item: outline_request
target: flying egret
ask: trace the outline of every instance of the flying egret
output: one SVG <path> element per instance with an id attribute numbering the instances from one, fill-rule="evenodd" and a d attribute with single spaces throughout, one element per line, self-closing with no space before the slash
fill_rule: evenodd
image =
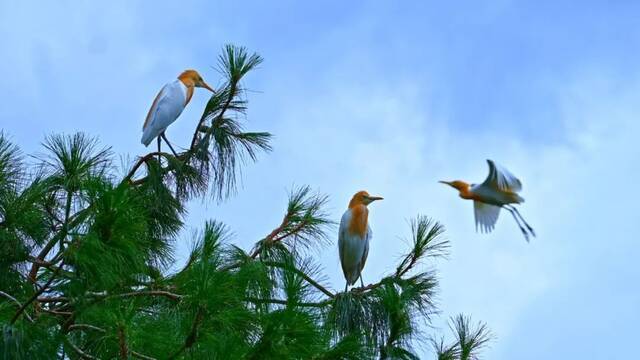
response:
<path id="1" fill-rule="evenodd" d="M 164 85 L 154 100 L 145 120 L 143 127 L 143 134 L 141 140 L 142 144 L 148 146 L 154 138 L 157 138 L 158 152 L 160 152 L 161 138 L 168 144 L 172 152 L 177 156 L 173 148 L 165 136 L 165 129 L 177 119 L 191 99 L 195 87 L 205 88 L 212 92 L 216 92 L 212 88 L 207 85 L 197 71 L 193 70 L 186 70 L 179 75 L 177 79 Z"/>
<path id="2" fill-rule="evenodd" d="M 367 205 L 374 201 L 384 199 L 381 197 L 375 196 L 371 196 L 365 191 L 358 191 L 352 198 L 347 209 L 343 215 L 340 222 L 338 243 L 339 247 L 339 253 L 342 269 L 346 280 L 345 291 L 346 293 L 348 285 L 353 285 L 360 277 L 361 285 L 364 286 L 361 273 L 367 259 L 372 232 L 368 224 L 368 210 Z"/>
<path id="3" fill-rule="evenodd" d="M 487 160 L 489 167 L 489 174 L 483 183 L 479 184 L 469 184 L 463 181 L 458 180 L 449 182 L 444 180 L 440 182 L 451 186 L 459 191 L 459 196 L 464 199 L 473 200 L 474 206 L 476 229 L 486 233 L 491 232 L 495 226 L 501 208 L 508 210 L 513 216 L 524 236 L 526 241 L 529 242 L 529 234 L 535 237 L 535 232 L 524 219 L 516 208 L 511 204 L 519 204 L 524 202 L 524 199 L 518 195 L 522 188 L 520 180 L 513 175 L 506 169 L 496 164 L 491 160 Z"/>

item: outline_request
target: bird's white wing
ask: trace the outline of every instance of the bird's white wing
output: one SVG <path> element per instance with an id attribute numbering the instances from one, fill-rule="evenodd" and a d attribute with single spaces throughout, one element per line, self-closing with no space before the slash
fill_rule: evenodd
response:
<path id="1" fill-rule="evenodd" d="M 339 248 L 339 252 L 342 270 L 348 284 L 354 284 L 360 275 L 361 268 L 361 262 L 365 259 L 366 261 L 366 254 L 368 251 L 368 243 L 367 239 L 363 239 L 360 235 L 351 233 L 349 230 L 349 226 L 352 215 L 351 210 L 347 210 L 342 217 L 340 223 L 338 244 Z M 368 232 L 368 238 L 370 233 Z"/>
<path id="2" fill-rule="evenodd" d="M 487 233 L 491 232 L 494 228 L 500 213 L 500 207 L 488 204 L 478 201 L 474 201 L 474 211 L 475 217 L 476 231 L 480 231 L 482 233 Z"/>
<path id="3" fill-rule="evenodd" d="M 522 185 L 519 179 L 512 174 L 506 169 L 495 163 L 491 160 L 487 159 L 487 162 L 489 166 L 489 173 L 482 185 L 490 187 L 497 190 L 505 191 L 518 192 L 522 190 Z"/>
<path id="4" fill-rule="evenodd" d="M 368 256 L 369 248 L 369 242 L 371 241 L 372 237 L 372 232 L 371 228 L 367 225 L 367 232 L 365 240 L 364 251 L 361 259 L 359 268 L 359 272 L 361 272 L 365 265 Z"/>
<path id="5" fill-rule="evenodd" d="M 148 145 L 151 141 L 162 133 L 172 123 L 177 119 L 185 107 L 186 93 L 180 81 L 177 80 L 164 86 L 157 95 L 150 109 L 144 124 L 143 129 L 142 143 Z"/>
<path id="6" fill-rule="evenodd" d="M 346 272 L 344 259 L 346 242 L 347 229 L 350 217 L 347 215 L 347 211 L 342 216 L 339 228 L 338 239 L 339 257 L 341 262 L 341 266 L 346 278 Z"/>

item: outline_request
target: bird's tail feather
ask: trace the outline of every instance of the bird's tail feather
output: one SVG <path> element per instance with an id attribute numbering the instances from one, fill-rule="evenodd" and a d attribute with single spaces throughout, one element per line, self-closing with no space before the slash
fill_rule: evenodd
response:
<path id="1" fill-rule="evenodd" d="M 153 136 L 150 131 L 146 130 L 148 129 L 147 127 L 143 133 L 141 140 L 141 142 L 143 145 L 148 146 L 152 141 L 154 137 Z"/>

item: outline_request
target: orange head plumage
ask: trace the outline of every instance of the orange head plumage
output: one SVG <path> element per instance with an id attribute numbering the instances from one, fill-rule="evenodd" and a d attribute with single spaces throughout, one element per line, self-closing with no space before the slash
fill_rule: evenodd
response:
<path id="1" fill-rule="evenodd" d="M 196 70 L 184 70 L 177 78 L 187 87 L 199 87 L 207 89 L 211 91 L 211 92 L 215 92 L 209 85 L 205 83 L 203 79 L 200 75 Z"/>
<path id="2" fill-rule="evenodd" d="M 460 180 L 456 180 L 454 181 L 438 181 L 441 183 L 446 184 L 458 190 L 459 192 L 460 197 L 467 199 L 471 199 L 473 196 L 470 191 L 470 184 Z"/>
<path id="3" fill-rule="evenodd" d="M 353 196 L 349 204 L 349 208 L 353 208 L 359 205 L 367 205 L 374 201 L 378 200 L 382 200 L 384 198 L 377 196 L 370 196 L 368 192 L 364 191 L 359 191 Z"/>
<path id="4" fill-rule="evenodd" d="M 381 197 L 375 196 L 371 196 L 365 191 L 358 191 L 352 198 L 349 204 L 349 208 L 352 214 L 350 223 L 349 224 L 349 231 L 353 234 L 359 234 L 363 240 L 366 236 L 367 227 L 368 221 L 368 212 L 367 205 L 374 201 L 384 199 Z"/>

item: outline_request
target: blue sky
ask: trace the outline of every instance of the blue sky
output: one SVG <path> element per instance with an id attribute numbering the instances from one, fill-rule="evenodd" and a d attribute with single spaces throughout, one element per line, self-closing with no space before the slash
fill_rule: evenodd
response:
<path id="1" fill-rule="evenodd" d="M 407 220 L 421 212 L 444 223 L 453 249 L 449 260 L 438 263 L 442 280 L 440 300 L 442 316 L 434 325 L 442 328 L 447 317 L 462 311 L 488 323 L 497 337 L 483 356 L 488 359 L 629 359 L 640 319 L 639 250 L 635 228 L 640 214 L 637 180 L 640 175 L 640 121 L 640 3 L 631 1 L 583 2 L 532 1 L 444 2 L 327 2 L 311 5 L 306 2 L 212 2 L 62 1 L 53 3 L 4 1 L 0 2 L 0 99 L 0 126 L 27 152 L 35 152 L 46 134 L 82 131 L 97 136 L 121 155 L 135 156 L 146 151 L 139 142 L 141 123 L 157 90 L 185 68 L 197 68 L 211 85 L 220 85 L 221 79 L 212 67 L 223 44 L 235 43 L 261 53 L 266 62 L 245 81 L 249 89 L 248 129 L 274 132 L 274 151 L 244 170 L 242 191 L 224 204 L 194 203 L 188 221 L 192 230 L 211 217 L 228 223 L 235 232 L 235 241 L 247 248 L 280 221 L 288 190 L 295 184 L 308 184 L 331 197 L 328 210 L 337 221 L 353 193 L 363 188 L 386 199 L 371 206 L 371 221 L 374 237 L 364 276 L 369 283 L 391 271 L 408 235 Z M 478 182 L 486 176 L 486 157 L 496 160 L 523 179 L 526 202 L 520 209 L 539 235 L 527 245 L 510 217 L 503 215 L 491 235 L 475 234 L 472 206 L 436 180 L 458 178 Z M 167 136 L 184 146 L 208 96 L 200 91 Z M 318 255 L 335 289 L 343 286 L 335 247 L 325 249 Z"/>

